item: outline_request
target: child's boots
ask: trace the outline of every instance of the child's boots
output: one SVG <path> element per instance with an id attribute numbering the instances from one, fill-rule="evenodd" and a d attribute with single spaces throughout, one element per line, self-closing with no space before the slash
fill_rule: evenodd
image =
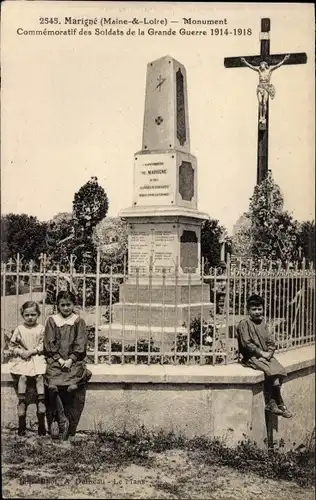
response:
<path id="1" fill-rule="evenodd" d="M 45 400 L 45 396 L 43 395 L 39 395 L 38 398 L 37 407 L 38 427 L 38 435 L 42 436 L 46 435 L 45 417 L 46 411 Z"/>
<path id="2" fill-rule="evenodd" d="M 274 387 L 274 395 L 278 408 L 281 413 L 281 416 L 285 418 L 291 418 L 292 416 L 292 414 L 286 406 L 283 400 L 281 393 L 281 389 L 280 385 L 278 385 Z"/>
<path id="3" fill-rule="evenodd" d="M 19 400 L 17 409 L 18 411 L 18 435 L 23 437 L 26 433 L 26 402 L 25 395 L 19 395 Z"/>

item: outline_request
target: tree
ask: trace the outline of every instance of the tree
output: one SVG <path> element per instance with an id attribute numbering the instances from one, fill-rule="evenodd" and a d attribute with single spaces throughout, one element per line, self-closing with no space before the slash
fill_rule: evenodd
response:
<path id="1" fill-rule="evenodd" d="M 51 260 L 63 264 L 68 263 L 67 258 L 72 251 L 74 232 L 74 222 L 72 213 L 66 212 L 60 212 L 47 223 L 47 252 Z"/>
<path id="2" fill-rule="evenodd" d="M 297 237 L 298 231 L 298 224 L 287 211 L 283 210 L 284 202 L 283 196 L 279 187 L 274 181 L 270 172 L 264 181 L 255 187 L 253 196 L 250 200 L 248 216 L 251 223 L 251 253 L 254 258 L 268 258 L 274 260 L 280 260 L 284 262 L 287 260 L 294 260 L 298 254 L 298 241 Z"/>
<path id="3" fill-rule="evenodd" d="M 1 256 L 4 261 L 15 257 L 19 253 L 25 262 L 29 262 L 31 260 L 37 260 L 42 252 L 46 252 L 47 248 L 46 246 L 47 222 L 40 222 L 36 217 L 25 214 L 15 214 L 11 213 L 1 217 Z"/>
<path id="4" fill-rule="evenodd" d="M 311 221 L 306 221 L 302 222 L 299 226 L 298 239 L 298 244 L 300 248 L 301 246 L 302 252 L 302 257 L 305 257 L 307 261 L 312 262 L 316 265 L 316 250 L 315 241 L 316 237 L 315 226 L 315 220 Z"/>
<path id="5" fill-rule="evenodd" d="M 211 267 L 216 267 L 220 265 L 221 261 L 221 242 L 224 241 L 226 242 L 225 254 L 230 253 L 231 249 L 231 243 L 227 236 L 227 232 L 225 228 L 219 224 L 219 220 L 211 219 L 203 222 L 201 233 L 201 253 L 205 260 L 205 272 L 208 272 Z"/>
<path id="6" fill-rule="evenodd" d="M 92 177 L 88 182 L 81 187 L 74 197 L 73 206 L 73 210 L 74 224 L 76 236 L 82 235 L 86 238 L 92 236 L 93 228 L 106 216 L 108 209 L 108 198 L 103 188 L 98 183 L 96 177 Z"/>
<path id="7" fill-rule="evenodd" d="M 233 229 L 232 244 L 232 252 L 234 256 L 239 258 L 246 259 L 251 257 L 252 245 L 252 241 L 251 222 L 248 214 L 244 213 L 237 221 Z"/>
<path id="8" fill-rule="evenodd" d="M 73 217 L 72 213 L 66 212 L 62 212 L 55 215 L 52 219 L 47 222 L 47 241 L 48 253 L 54 253 L 57 247 L 71 236 L 73 235 L 74 231 L 74 224 Z"/>

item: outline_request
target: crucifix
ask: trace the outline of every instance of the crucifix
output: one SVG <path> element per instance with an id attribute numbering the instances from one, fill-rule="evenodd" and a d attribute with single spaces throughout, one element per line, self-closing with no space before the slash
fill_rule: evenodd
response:
<path id="1" fill-rule="evenodd" d="M 229 57 L 224 59 L 224 65 L 226 68 L 247 67 L 258 72 L 259 80 L 257 88 L 257 97 L 259 106 L 258 121 L 258 137 L 257 160 L 257 184 L 259 184 L 268 176 L 268 143 L 269 121 L 269 98 L 273 99 L 275 95 L 275 88 L 270 82 L 272 72 L 283 65 L 304 64 L 308 61 L 306 53 L 276 54 L 270 54 L 270 18 L 263 18 L 261 21 L 260 46 L 260 55 L 240 57 Z"/>

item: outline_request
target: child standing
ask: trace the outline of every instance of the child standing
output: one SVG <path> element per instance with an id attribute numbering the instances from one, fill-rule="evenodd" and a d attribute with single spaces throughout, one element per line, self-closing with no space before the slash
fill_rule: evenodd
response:
<path id="1" fill-rule="evenodd" d="M 56 437 L 61 434 L 62 439 L 67 439 L 68 434 L 74 435 L 79 419 L 69 430 L 69 418 L 76 417 L 77 409 L 73 407 L 76 401 L 70 397 L 74 393 L 88 381 L 91 376 L 91 372 L 87 370 L 85 362 L 87 343 L 86 323 L 78 315 L 74 313 L 75 297 L 73 293 L 68 291 L 60 291 L 57 297 L 56 302 L 58 312 L 48 318 L 45 328 L 44 341 L 44 350 L 47 362 L 47 369 L 46 376 L 48 385 L 49 397 L 49 410 L 50 430 L 52 437 Z M 69 411 L 65 413 L 65 408 L 64 404 L 70 401 Z"/>
<path id="2" fill-rule="evenodd" d="M 238 338 L 239 350 L 243 357 L 242 361 L 244 365 L 264 372 L 265 376 L 265 384 L 267 399 L 265 410 L 277 415 L 291 419 L 292 415 L 285 405 L 281 393 L 281 386 L 284 378 L 287 374 L 283 366 L 275 359 L 274 354 L 276 347 L 273 337 L 270 335 L 263 318 L 263 299 L 257 295 L 252 295 L 247 301 L 248 318 L 241 320 L 237 328 Z"/>
<path id="3" fill-rule="evenodd" d="M 9 364 L 9 369 L 11 374 L 18 376 L 18 412 L 19 424 L 18 435 L 25 435 L 26 427 L 26 394 L 28 379 L 35 378 L 36 385 L 37 399 L 38 431 L 39 435 L 45 435 L 45 411 L 46 413 L 45 402 L 44 375 L 46 371 L 46 363 L 43 354 L 43 347 L 44 327 L 37 322 L 40 315 L 40 310 L 38 304 L 33 301 L 26 301 L 20 309 L 24 322 L 16 328 L 9 342 L 9 350 L 14 358 Z"/>

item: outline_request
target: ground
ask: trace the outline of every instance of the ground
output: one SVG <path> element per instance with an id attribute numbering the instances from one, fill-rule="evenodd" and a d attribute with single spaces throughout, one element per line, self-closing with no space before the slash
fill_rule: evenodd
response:
<path id="1" fill-rule="evenodd" d="M 231 467 L 205 463 L 198 449 L 182 449 L 176 446 L 159 452 L 153 451 L 143 455 L 141 445 L 142 441 L 139 437 L 127 445 L 123 437 L 102 438 L 85 434 L 78 433 L 72 443 L 53 442 L 49 437 L 39 438 L 34 431 L 29 430 L 24 438 L 16 436 L 16 430 L 4 429 L 2 441 L 2 494 L 4 498 L 19 498 L 30 499 L 43 498 L 67 499 L 78 498 L 101 499 L 157 499 L 258 500 L 274 500 L 277 495 L 278 500 L 311 500 L 315 498 L 315 492 L 312 486 L 303 488 L 293 481 L 275 480 L 259 476 L 251 472 L 239 471 Z"/>

